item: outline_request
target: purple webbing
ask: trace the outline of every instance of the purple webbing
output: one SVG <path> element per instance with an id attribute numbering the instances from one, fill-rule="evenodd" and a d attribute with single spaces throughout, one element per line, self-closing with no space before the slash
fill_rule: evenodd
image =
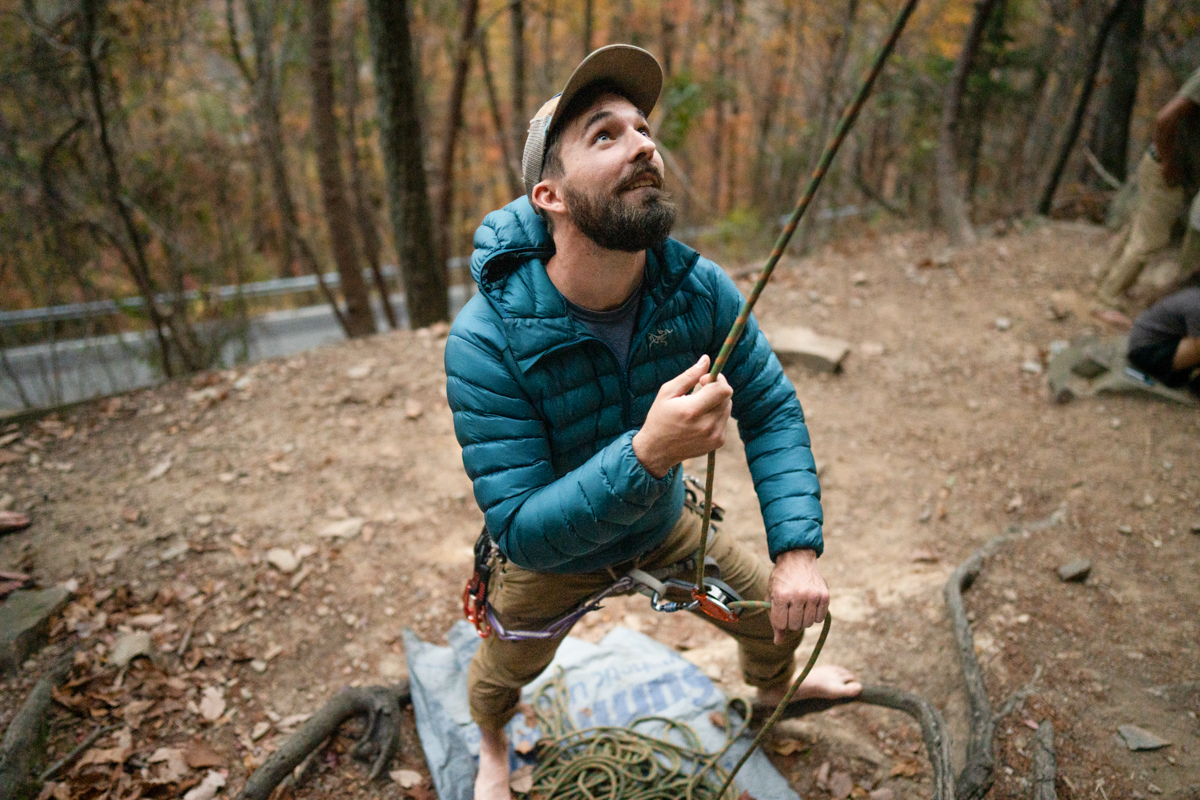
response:
<path id="1" fill-rule="evenodd" d="M 577 607 L 558 618 L 541 630 L 508 630 L 500 623 L 490 604 L 486 605 L 487 619 L 499 640 L 508 641 L 540 640 L 557 638 L 566 634 L 577 621 L 587 614 L 601 607 L 600 603 L 609 596 L 634 589 L 635 583 L 632 578 L 625 576 L 612 585 L 592 596 Z"/>

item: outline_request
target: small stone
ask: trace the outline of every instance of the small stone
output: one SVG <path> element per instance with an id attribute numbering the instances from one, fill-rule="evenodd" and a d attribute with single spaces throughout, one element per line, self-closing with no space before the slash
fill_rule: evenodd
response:
<path id="1" fill-rule="evenodd" d="M 854 787 L 853 780 L 849 774 L 845 772 L 840 771 L 832 773 L 829 779 L 829 791 L 831 796 L 837 800 L 843 800 L 849 796 Z"/>
<path id="2" fill-rule="evenodd" d="M 931 548 L 918 548 L 913 550 L 910 557 L 912 562 L 917 563 L 938 563 L 939 557 Z"/>
<path id="3" fill-rule="evenodd" d="M 114 644 L 108 655 L 109 663 L 120 668 L 126 667 L 135 657 L 151 657 L 153 653 L 153 646 L 151 635 L 143 630 L 122 635 Z"/>
<path id="4" fill-rule="evenodd" d="M 1121 424 L 1121 419 L 1113 417 L 1110 422 L 1110 426 L 1115 430 L 1120 428 Z"/>
<path id="5" fill-rule="evenodd" d="M 317 535 L 322 538 L 340 538 L 347 539 L 355 537 L 361 532 L 366 520 L 360 517 L 351 517 L 351 518 L 331 523 L 325 526 L 318 531 Z"/>
<path id="6" fill-rule="evenodd" d="M 772 348 L 781 362 L 785 364 L 797 364 L 816 372 L 833 373 L 840 371 L 842 362 L 850 349 L 849 343 L 832 337 L 823 336 L 810 329 L 801 327 L 777 329 L 769 338 Z"/>
<path id="7" fill-rule="evenodd" d="M 268 667 L 268 665 L 266 661 L 259 659 L 255 659 L 250 662 L 251 669 L 260 674 L 265 673 Z"/>
<path id="8" fill-rule="evenodd" d="M 123 519 L 128 523 L 133 524 L 137 523 L 141 517 L 141 512 L 136 508 L 129 506 L 125 506 L 122 510 L 121 514 Z"/>
<path id="9" fill-rule="evenodd" d="M 852 276 L 853 285 L 858 286 L 865 285 L 868 281 L 867 274 L 863 271 L 857 271 Z"/>
<path id="10" fill-rule="evenodd" d="M 864 357 L 872 358 L 884 356 L 885 348 L 884 344 L 877 342 L 862 342 L 859 346 L 859 353 Z"/>
<path id="11" fill-rule="evenodd" d="M 822 763 L 814 773 L 815 783 L 819 789 L 826 790 L 829 788 L 829 779 L 831 767 L 831 763 L 827 761 Z"/>
<path id="12" fill-rule="evenodd" d="M 1157 750 L 1170 745 L 1171 743 L 1146 730 L 1130 724 L 1118 725 L 1118 732 L 1130 751 L 1148 751 Z"/>
<path id="13" fill-rule="evenodd" d="M 213 514 L 201 513 L 194 516 L 194 521 L 197 526 L 201 528 L 207 528 L 213 523 L 214 519 Z"/>
<path id="14" fill-rule="evenodd" d="M 296 570 L 300 563 L 300 559 L 289 549 L 276 547 L 269 550 L 266 554 L 266 560 L 273 566 L 285 574 L 290 574 Z"/>
<path id="15" fill-rule="evenodd" d="M 1131 536 L 1134 532 L 1132 526 L 1126 524 L 1122 524 L 1117 527 L 1118 532 L 1122 534 L 1127 536 Z"/>
<path id="16" fill-rule="evenodd" d="M 42 590 L 20 590 L 12 592 L 0 607 L 0 675 L 14 671 L 45 642 L 49 632 L 51 618 L 67 606 L 71 593 L 63 586 Z"/>
<path id="17" fill-rule="evenodd" d="M 1057 571 L 1059 578 L 1064 582 L 1074 582 L 1081 583 L 1086 581 L 1092 567 L 1091 561 L 1084 559 L 1076 559 L 1059 567 Z"/>
<path id="18" fill-rule="evenodd" d="M 1023 361 L 1022 368 L 1023 372 L 1030 374 L 1041 374 L 1043 370 L 1042 364 L 1036 361 L 1030 360 Z"/>
<path id="19" fill-rule="evenodd" d="M 414 420 L 418 419 L 423 413 L 423 406 L 417 401 L 413 399 L 407 399 L 404 407 L 406 419 Z"/>
<path id="20" fill-rule="evenodd" d="M 232 472 L 223 472 L 218 474 L 217 478 L 220 483 L 225 484 L 232 483 L 237 477 L 236 473 Z"/>
<path id="21" fill-rule="evenodd" d="M 251 731 L 250 735 L 251 741 L 256 741 L 262 738 L 271 729 L 271 723 L 265 720 L 255 724 Z"/>
<path id="22" fill-rule="evenodd" d="M 422 779 L 420 773 L 413 770 L 401 769 L 389 771 L 389 776 L 404 789 L 410 789 L 421 783 Z"/>
<path id="23" fill-rule="evenodd" d="M 1012 327 L 1012 323 L 1010 319 L 1006 317 L 997 317 L 994 323 L 997 330 L 1002 331 L 1007 331 Z"/>
<path id="24" fill-rule="evenodd" d="M 894 793 L 892 789 L 887 787 L 882 787 L 869 793 L 868 800 L 894 800 Z"/>
<path id="25" fill-rule="evenodd" d="M 932 508 L 928 506 L 925 506 L 918 516 L 917 521 L 921 523 L 925 523 L 929 522 L 933 514 Z"/>
<path id="26" fill-rule="evenodd" d="M 377 671 L 381 678 L 394 682 L 404 678 L 407 674 L 407 672 L 404 659 L 397 655 L 389 653 L 381 657 L 378 664 Z"/>
<path id="27" fill-rule="evenodd" d="M 148 471 L 145 479 L 149 482 L 154 481 L 163 477 L 172 467 L 172 461 L 169 456 L 161 461 Z"/>
<path id="28" fill-rule="evenodd" d="M 366 362 L 353 366 L 347 370 L 346 375 L 350 380 L 360 380 L 369 377 L 373 369 L 373 362 Z"/>
<path id="29" fill-rule="evenodd" d="M 1196 522 L 1191 525 L 1190 530 L 1191 534 L 1200 535 L 1200 522 Z"/>
<path id="30" fill-rule="evenodd" d="M 126 622 L 132 627 L 148 630 L 153 628 L 162 623 L 164 618 L 163 614 L 151 613 L 147 613 L 133 617 Z"/>

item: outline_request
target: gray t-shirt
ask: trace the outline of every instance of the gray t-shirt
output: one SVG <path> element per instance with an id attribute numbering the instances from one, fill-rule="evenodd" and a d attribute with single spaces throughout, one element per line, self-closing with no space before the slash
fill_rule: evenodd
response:
<path id="1" fill-rule="evenodd" d="M 1149 308 L 1137 317 L 1129 336 L 1129 349 L 1133 350 L 1143 346 L 1176 342 L 1185 337 L 1200 337 L 1200 286 L 1192 286 L 1170 295 Z"/>
<path id="2" fill-rule="evenodd" d="M 566 300 L 569 314 L 588 328 L 591 333 L 610 347 L 617 358 L 621 371 L 624 372 L 627 366 L 632 336 L 639 311 L 643 284 L 640 284 L 636 290 L 619 306 L 613 309 L 602 311 L 589 310 Z"/>

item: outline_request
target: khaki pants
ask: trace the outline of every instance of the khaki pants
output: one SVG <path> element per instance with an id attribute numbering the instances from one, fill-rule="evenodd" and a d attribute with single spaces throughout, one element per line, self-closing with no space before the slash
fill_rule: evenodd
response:
<path id="1" fill-rule="evenodd" d="M 523 687 L 536 679 L 551 661 L 562 639 L 506 642 L 493 636 L 483 641 L 469 668 L 468 687 L 471 716 L 480 725 L 494 730 L 503 727 L 513 716 Z M 488 602 L 505 627 L 512 629 L 537 629 L 576 606 L 582 600 L 614 582 L 609 571 L 565 575 L 536 573 L 506 562 L 493 576 Z M 782 645 L 773 644 L 773 631 L 766 610 L 745 610 L 736 623 L 724 623 L 701 614 L 703 618 L 732 635 L 738 641 L 741 666 L 746 683 L 766 690 L 787 684 L 793 675 L 795 650 L 803 635 L 795 631 Z M 747 599 L 766 600 L 770 564 L 724 534 L 710 535 L 708 554 L 721 566 L 721 579 Z M 702 518 L 687 507 L 663 544 L 634 562 L 612 568 L 617 577 L 632 566 L 649 571 L 669 567 L 697 552 Z"/>
<path id="2" fill-rule="evenodd" d="M 1114 305 L 1121 295 L 1135 283 L 1145 265 L 1152 256 L 1170 243 L 1172 228 L 1184 207 L 1186 199 L 1182 187 L 1168 187 L 1163 178 L 1161 165 L 1146 152 L 1139 163 L 1137 175 L 1138 197 L 1127 239 L 1120 254 L 1100 286 L 1099 295 L 1101 300 Z M 1200 255 L 1200 230 L 1194 230 L 1190 220 L 1181 253 L 1183 274 L 1190 273 L 1200 265 L 1196 260 Z M 1193 201 L 1191 219 L 1200 215 L 1200 196 Z"/>

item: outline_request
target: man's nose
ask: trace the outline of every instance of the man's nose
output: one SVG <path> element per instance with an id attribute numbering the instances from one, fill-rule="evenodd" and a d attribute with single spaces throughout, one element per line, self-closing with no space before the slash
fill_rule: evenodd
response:
<path id="1" fill-rule="evenodd" d="M 656 151 L 656 146 L 652 138 L 648 135 L 644 135 L 639 131 L 634 131 L 633 135 L 637 137 L 633 154 L 633 160 L 638 161 L 651 159 Z"/>

